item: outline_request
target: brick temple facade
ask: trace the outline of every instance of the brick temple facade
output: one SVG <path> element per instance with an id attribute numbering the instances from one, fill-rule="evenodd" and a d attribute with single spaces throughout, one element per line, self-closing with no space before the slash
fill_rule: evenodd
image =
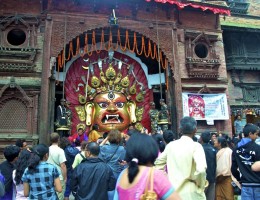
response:
<path id="1" fill-rule="evenodd" d="M 55 109 L 64 94 L 64 83 L 66 71 L 74 60 L 83 54 L 91 52 L 91 45 L 98 49 L 103 39 L 104 49 L 111 43 L 116 51 L 130 55 L 145 66 L 150 84 L 151 99 L 159 110 L 159 98 L 165 98 L 170 114 L 168 127 L 178 134 L 178 122 L 183 116 L 183 102 L 181 93 L 185 92 L 201 94 L 214 94 L 223 93 L 227 95 L 228 105 L 236 106 L 232 84 L 233 72 L 230 61 L 226 62 L 224 46 L 223 31 L 227 37 L 233 37 L 229 33 L 229 25 L 221 26 L 223 18 L 230 16 L 230 10 L 225 1 L 168 1 L 168 3 L 141 0 L 121 1 L 107 1 L 95 0 L 86 2 L 82 0 L 66 0 L 18 1 L 1 0 L 0 9 L 0 132 L 0 144 L 2 149 L 5 144 L 14 142 L 17 138 L 25 138 L 29 143 L 48 142 L 50 132 L 55 131 Z M 213 124 L 208 125 L 206 120 L 198 120 L 198 132 L 205 130 L 216 132 L 232 133 L 232 117 L 226 120 L 214 120 Z M 116 46 L 119 36 L 121 41 L 121 46 Z M 89 52 L 84 49 L 85 44 L 89 44 Z M 124 46 L 128 38 L 129 46 Z M 259 107 L 259 99 L 255 105 Z M 251 75 L 255 71 L 248 71 Z M 259 78 L 254 81 L 259 83 Z M 257 55 L 259 60 L 259 50 Z"/>

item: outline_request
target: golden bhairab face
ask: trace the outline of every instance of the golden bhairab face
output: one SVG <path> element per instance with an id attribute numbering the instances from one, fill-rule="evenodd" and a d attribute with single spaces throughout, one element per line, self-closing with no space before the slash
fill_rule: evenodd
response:
<path id="1" fill-rule="evenodd" d="M 131 120 L 130 117 L 130 111 L 128 106 L 128 102 L 126 98 L 123 94 L 117 93 L 104 93 L 102 94 L 98 94 L 95 98 L 93 102 L 94 104 L 94 114 L 93 118 L 94 122 L 95 123 L 99 125 L 99 130 L 107 132 L 113 129 L 117 129 L 121 131 L 127 129 L 129 125 Z"/>

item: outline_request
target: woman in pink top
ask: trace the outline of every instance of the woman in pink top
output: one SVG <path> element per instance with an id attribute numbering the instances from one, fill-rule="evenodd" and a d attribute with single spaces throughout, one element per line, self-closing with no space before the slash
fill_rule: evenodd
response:
<path id="1" fill-rule="evenodd" d="M 144 193 L 149 173 L 149 169 L 152 167 L 154 162 L 158 155 L 158 146 L 151 136 L 144 134 L 139 134 L 139 133 L 131 136 L 126 145 L 126 159 L 125 159 L 129 166 L 120 174 L 116 187 L 115 192 L 114 200 L 139 200 L 142 194 Z M 163 172 L 158 170 L 154 169 L 153 187 L 159 199 L 174 200 L 180 200 L 179 196 L 175 191 L 168 179 Z"/>

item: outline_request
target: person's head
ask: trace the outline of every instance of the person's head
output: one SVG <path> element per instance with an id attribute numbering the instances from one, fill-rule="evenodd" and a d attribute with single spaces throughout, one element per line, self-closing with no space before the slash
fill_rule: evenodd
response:
<path id="1" fill-rule="evenodd" d="M 217 138 L 217 134 L 215 133 L 211 133 L 211 141 L 214 142 Z"/>
<path id="2" fill-rule="evenodd" d="M 71 144 L 69 140 L 67 137 L 62 137 L 60 140 L 60 148 L 65 149 L 66 147 L 71 145 Z"/>
<path id="3" fill-rule="evenodd" d="M 156 142 L 159 148 L 159 151 L 162 152 L 164 151 L 165 147 L 166 146 L 164 142 L 163 137 L 161 134 L 155 133 L 157 134 L 153 134 L 152 137 Z"/>
<path id="4" fill-rule="evenodd" d="M 200 141 L 205 144 L 209 143 L 211 139 L 211 133 L 207 131 L 205 132 L 204 132 L 201 134 Z"/>
<path id="5" fill-rule="evenodd" d="M 103 139 L 104 139 L 108 136 L 108 132 L 104 132 L 103 135 Z"/>
<path id="6" fill-rule="evenodd" d="M 53 144 L 54 143 L 58 143 L 60 139 L 60 137 L 58 133 L 57 132 L 53 132 L 52 134 L 51 132 L 50 139 L 51 143 Z"/>
<path id="7" fill-rule="evenodd" d="M 91 142 L 86 145 L 85 153 L 86 157 L 97 157 L 99 155 L 100 149 L 99 145 L 95 142 Z"/>
<path id="8" fill-rule="evenodd" d="M 257 140 L 256 139 L 258 136 L 259 131 L 259 127 L 253 124 L 249 123 L 247 124 L 246 124 L 243 130 L 244 137 L 247 137 L 253 140 Z"/>
<path id="9" fill-rule="evenodd" d="M 85 131 L 81 128 L 79 128 L 78 130 L 78 134 L 80 137 L 83 133 Z"/>
<path id="10" fill-rule="evenodd" d="M 23 174 L 25 169 L 28 167 L 31 155 L 31 152 L 26 149 L 22 150 L 21 151 L 16 162 L 16 168 L 15 179 L 16 185 L 20 184 L 21 182 L 21 178 Z"/>
<path id="11" fill-rule="evenodd" d="M 154 162 L 158 155 L 159 150 L 157 145 L 154 139 L 150 136 L 146 134 L 135 134 L 130 137 L 126 144 L 126 154 L 125 159 L 128 163 L 129 165 L 128 170 L 128 174 L 129 182 L 132 183 L 139 170 L 138 169 L 138 165 L 141 165 L 152 166 Z"/>
<path id="12" fill-rule="evenodd" d="M 94 124 L 92 128 L 92 130 L 97 130 L 95 131 L 99 130 L 99 125 L 98 124 Z"/>
<path id="13" fill-rule="evenodd" d="M 151 109 L 155 109 L 155 103 L 154 102 L 150 102 L 150 105 Z"/>
<path id="14" fill-rule="evenodd" d="M 166 143 L 167 144 L 174 140 L 175 139 L 174 136 L 173 132 L 171 130 L 167 130 L 163 132 L 163 138 Z"/>
<path id="15" fill-rule="evenodd" d="M 160 99 L 159 104 L 160 102 L 160 106 L 161 105 L 165 104 L 165 100 L 164 99 Z"/>
<path id="16" fill-rule="evenodd" d="M 26 139 L 17 139 L 15 145 L 18 146 L 22 151 L 22 149 L 26 149 L 27 148 L 27 144 L 25 140 Z"/>
<path id="17" fill-rule="evenodd" d="M 60 100 L 60 104 L 64 106 L 66 103 L 66 99 L 63 98 Z"/>
<path id="18" fill-rule="evenodd" d="M 5 147 L 3 152 L 4 154 L 4 156 L 8 162 L 12 162 L 16 160 L 19 155 L 20 151 L 20 148 L 18 146 L 14 145 L 10 145 Z"/>
<path id="19" fill-rule="evenodd" d="M 197 129 L 197 123 L 195 119 L 191 117 L 185 117 L 181 119 L 180 124 L 180 128 L 183 135 L 189 135 L 193 136 L 196 133 Z"/>
<path id="20" fill-rule="evenodd" d="M 49 147 L 44 144 L 39 144 L 35 146 L 34 146 L 32 150 L 32 153 L 28 168 L 29 173 L 33 173 L 35 171 L 36 167 L 39 163 L 41 161 L 46 161 L 48 159 Z"/>
<path id="21" fill-rule="evenodd" d="M 218 137 L 214 142 L 214 147 L 218 149 L 222 149 L 223 148 L 228 147 L 228 143 L 225 137 Z"/>
<path id="22" fill-rule="evenodd" d="M 239 114 L 237 117 L 237 120 L 241 120 L 241 116 Z"/>
<path id="23" fill-rule="evenodd" d="M 128 130 L 128 133 L 127 133 L 130 137 L 135 134 L 141 134 L 139 133 L 141 132 L 136 129 L 131 129 L 133 130 Z"/>
<path id="24" fill-rule="evenodd" d="M 122 140 L 121 133 L 119 130 L 111 130 L 108 135 L 108 140 L 110 144 L 120 144 L 121 140 Z"/>
<path id="25" fill-rule="evenodd" d="M 133 130 L 134 129 L 134 125 L 132 124 L 131 123 L 128 127 L 128 130 Z"/>
<path id="26" fill-rule="evenodd" d="M 80 145 L 80 147 L 81 151 L 85 151 L 86 147 L 88 143 L 87 141 L 83 140 Z"/>

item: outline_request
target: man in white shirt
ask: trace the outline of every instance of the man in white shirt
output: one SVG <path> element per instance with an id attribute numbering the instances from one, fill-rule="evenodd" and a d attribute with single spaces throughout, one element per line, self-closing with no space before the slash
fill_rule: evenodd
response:
<path id="1" fill-rule="evenodd" d="M 67 169 L 65 164 L 66 160 L 65 154 L 64 150 L 59 147 L 58 145 L 60 138 L 59 134 L 55 132 L 53 134 L 52 132 L 50 139 L 52 144 L 49 148 L 49 156 L 47 162 L 52 164 L 56 166 L 60 174 L 60 177 L 59 175 L 62 185 L 62 193 L 57 193 L 59 200 L 63 200 L 64 199 L 65 185 L 67 178 Z"/>
<path id="2" fill-rule="evenodd" d="M 167 171 L 169 179 L 178 193 L 182 199 L 189 200 L 206 200 L 204 190 L 207 185 L 206 176 L 206 169 L 207 167 L 205 155 L 203 148 L 200 143 L 192 141 L 192 138 L 195 134 L 197 130 L 197 123 L 195 119 L 191 117 L 184 117 L 180 122 L 180 128 L 183 136 L 179 139 L 169 143 L 166 147 L 163 153 L 159 156 L 155 162 L 156 168 L 161 169 L 165 169 L 165 165 L 167 165 Z"/>

